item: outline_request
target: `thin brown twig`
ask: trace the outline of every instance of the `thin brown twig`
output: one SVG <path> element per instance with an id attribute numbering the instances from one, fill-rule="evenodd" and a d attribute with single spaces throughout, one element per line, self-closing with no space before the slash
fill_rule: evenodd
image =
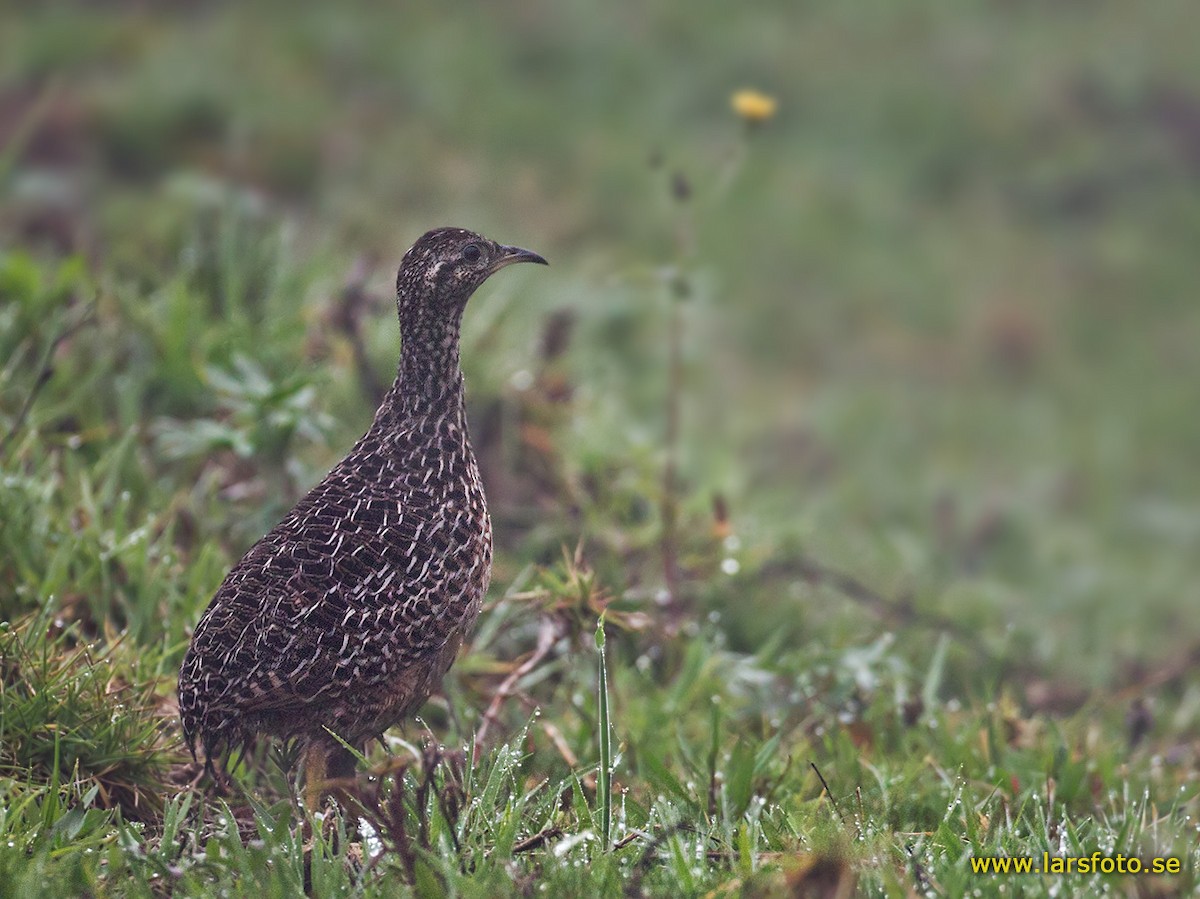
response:
<path id="1" fill-rule="evenodd" d="M 639 838 L 649 840 L 653 839 L 652 835 L 640 830 L 632 830 L 623 837 L 615 842 L 612 847 L 613 851 L 621 849 L 629 845 Z"/>
<path id="2" fill-rule="evenodd" d="M 667 341 L 667 393 L 665 399 L 665 440 L 666 459 L 664 463 L 661 507 L 662 525 L 661 547 L 667 610 L 670 614 L 669 626 L 677 628 L 682 602 L 682 574 L 679 562 L 679 478 L 678 474 L 684 382 L 683 348 L 685 319 L 683 305 L 691 290 L 686 274 L 686 265 L 695 254 L 694 235 L 686 204 L 691 195 L 691 185 L 682 172 L 676 172 L 672 179 L 671 190 L 680 211 L 675 234 L 676 268 L 667 284 L 670 304 Z"/>
<path id="3" fill-rule="evenodd" d="M 516 686 L 520 679 L 532 671 L 550 652 L 558 635 L 559 629 L 556 621 L 549 617 L 543 617 L 540 622 L 536 647 L 529 657 L 512 671 L 499 686 L 486 711 L 475 736 L 475 750 L 477 754 L 486 739 L 491 724 L 497 719 L 503 703 L 516 692 Z"/>
<path id="4" fill-rule="evenodd" d="M 374 301 L 367 285 L 376 261 L 368 255 L 361 255 L 356 259 L 338 296 L 334 307 L 333 324 L 346 336 L 350 343 L 356 368 L 366 398 L 376 406 L 382 401 L 387 389 L 370 360 L 362 327 L 362 319 Z"/>
<path id="5" fill-rule="evenodd" d="M 903 623 L 910 622 L 944 631 L 967 644 L 974 650 L 994 659 L 994 654 L 986 646 L 978 635 L 950 617 L 920 610 L 914 607 L 910 599 L 890 600 L 849 574 L 827 566 L 813 559 L 804 556 L 778 563 L 777 568 L 794 572 L 812 583 L 827 585 L 851 600 L 870 609 L 882 617 Z"/>
<path id="6" fill-rule="evenodd" d="M 59 346 L 85 326 L 95 322 L 95 302 L 94 300 L 85 313 L 76 320 L 65 325 L 60 331 L 47 345 L 42 355 L 38 368 L 38 372 L 34 383 L 22 404 L 9 430 L 0 441 L 0 455 L 5 454 L 9 444 L 22 429 L 38 395 L 50 380 L 54 372 L 53 355 Z"/>
<path id="7" fill-rule="evenodd" d="M 810 766 L 816 774 L 834 810 L 845 827 L 846 822 L 845 818 L 840 809 L 823 775 L 820 771 L 815 762 L 810 761 Z"/>
<path id="8" fill-rule="evenodd" d="M 555 826 L 550 826 L 538 833 L 516 843 L 512 847 L 512 853 L 517 854 L 532 851 L 541 847 L 548 841 L 563 835 L 563 830 Z"/>
<path id="9" fill-rule="evenodd" d="M 1200 664 L 1200 643 L 1189 648 L 1171 660 L 1141 677 L 1128 683 L 1114 685 L 1115 693 L 1107 694 L 1120 703 L 1127 703 L 1154 689 L 1172 684 L 1191 676 Z"/>
<path id="10" fill-rule="evenodd" d="M 666 431 L 665 435 L 666 459 L 664 464 L 661 507 L 662 525 L 661 548 L 668 607 L 674 612 L 680 600 L 680 577 L 677 542 L 678 502 L 678 459 L 683 378 L 682 367 L 682 303 L 678 298 L 672 297 L 668 337 L 668 381 L 665 413 L 666 417 Z"/>
<path id="11" fill-rule="evenodd" d="M 543 729 L 563 759 L 570 768 L 578 767 L 578 759 L 567 743 L 563 735 L 556 725 L 552 721 L 543 720 L 541 724 Z"/>

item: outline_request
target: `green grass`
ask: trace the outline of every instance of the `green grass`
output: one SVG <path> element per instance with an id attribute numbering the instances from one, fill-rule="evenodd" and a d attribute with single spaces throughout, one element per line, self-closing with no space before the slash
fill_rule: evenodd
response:
<path id="1" fill-rule="evenodd" d="M 317 895 L 771 895 L 856 889 L 864 895 L 1189 895 L 1199 889 L 1200 559 L 1200 307 L 1194 300 L 1200 90 L 1192 5 L 911 3 L 880 10 L 833 3 L 592 5 L 527 0 L 509 5 L 330 8 L 246 4 L 148 14 L 116 6 L 0 12 L 0 896 Z M 238 766 L 234 795 L 197 789 L 180 741 L 173 685 L 192 627 L 231 563 L 338 459 L 370 420 L 373 383 L 391 379 L 398 346 L 390 286 L 401 251 L 426 228 L 453 222 L 546 254 L 551 269 L 499 275 L 470 305 L 463 335 L 471 419 L 498 538 L 492 593 L 472 643 L 420 717 L 395 730 L 321 823 L 298 812 L 285 754 L 262 745 Z M 1180 858 L 1179 875 L 1001 877 L 972 873 L 971 858 L 1095 853 Z M 729 94 L 748 85 L 778 97 L 778 116 L 750 129 L 729 111 Z"/>

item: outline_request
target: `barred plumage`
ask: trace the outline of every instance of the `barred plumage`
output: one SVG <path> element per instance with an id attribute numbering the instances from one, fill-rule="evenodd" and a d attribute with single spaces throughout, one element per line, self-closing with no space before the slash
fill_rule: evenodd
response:
<path id="1" fill-rule="evenodd" d="M 354 765 L 324 728 L 358 747 L 417 708 L 440 682 L 478 616 L 491 571 L 491 527 L 479 473 L 468 436 L 459 355 L 459 323 L 469 296 L 497 269 L 514 262 L 546 262 L 534 252 L 499 245 L 466 230 L 445 228 L 427 232 L 405 255 L 397 275 L 397 306 L 403 345 L 398 373 L 369 429 L 347 456 L 232 568 L 200 620 L 179 674 L 179 703 L 184 735 L 194 756 L 199 741 L 211 772 L 213 761 L 261 732 L 284 738 L 295 737 L 335 759 L 342 774 Z"/>

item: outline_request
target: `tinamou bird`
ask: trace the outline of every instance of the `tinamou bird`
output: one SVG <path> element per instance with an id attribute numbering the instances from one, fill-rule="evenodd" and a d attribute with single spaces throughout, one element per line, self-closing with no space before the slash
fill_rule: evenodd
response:
<path id="1" fill-rule="evenodd" d="M 331 733 L 356 750 L 418 708 L 439 685 L 477 619 L 491 574 L 492 534 L 483 488 L 468 433 L 460 357 L 460 321 L 469 297 L 490 275 L 513 262 L 547 263 L 532 251 L 501 245 L 463 229 L 443 228 L 427 232 L 406 252 L 397 275 L 397 303 L 402 342 L 397 376 L 367 431 L 339 464 L 233 567 L 217 591 L 196 628 L 180 672 L 178 694 L 184 736 L 194 758 L 199 742 L 210 775 L 216 776 L 213 763 L 262 734 L 302 743 L 306 799 L 312 806 L 328 778 L 351 776 L 355 758 Z"/>

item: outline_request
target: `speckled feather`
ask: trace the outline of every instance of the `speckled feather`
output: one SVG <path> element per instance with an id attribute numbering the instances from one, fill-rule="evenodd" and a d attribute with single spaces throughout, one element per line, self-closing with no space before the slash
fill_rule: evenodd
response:
<path id="1" fill-rule="evenodd" d="M 196 628 L 179 676 L 179 704 L 185 739 L 194 755 L 199 741 L 211 770 L 213 760 L 262 732 L 281 737 L 328 741 L 325 727 L 356 746 L 417 709 L 439 683 L 477 619 L 491 574 L 491 525 L 465 418 L 463 380 L 459 362 L 459 324 L 468 298 L 491 273 L 511 262 L 545 262 L 536 254 L 494 243 L 468 231 L 446 228 L 428 232 L 406 253 L 397 277 L 397 302 L 403 345 L 397 377 L 366 433 L 344 459 L 232 568 Z"/>

